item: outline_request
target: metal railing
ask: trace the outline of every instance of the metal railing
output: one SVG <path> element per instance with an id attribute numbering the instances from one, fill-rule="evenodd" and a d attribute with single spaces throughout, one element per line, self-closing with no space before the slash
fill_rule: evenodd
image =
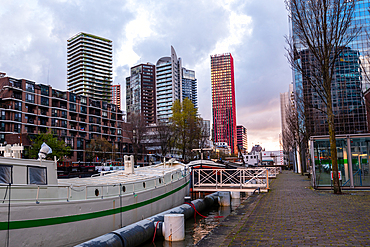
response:
<path id="1" fill-rule="evenodd" d="M 236 186 L 240 189 L 247 188 L 264 188 L 269 189 L 269 170 L 266 168 L 247 168 L 245 169 L 193 169 L 192 174 L 193 188 L 207 187 L 211 187 L 216 189 L 220 188 L 231 187 L 235 188 Z"/>
<path id="2" fill-rule="evenodd" d="M 163 176 L 141 181 L 112 184 L 70 185 L 72 184 L 60 185 L 36 185 L 30 184 L 26 185 L 20 184 L 0 184 L 0 205 L 9 202 L 9 195 L 8 190 L 11 189 L 11 202 L 26 203 L 34 202 L 37 204 L 48 201 L 63 201 L 70 202 L 68 201 L 86 200 L 101 199 L 120 196 L 130 195 L 135 195 L 141 192 L 150 190 L 159 187 L 166 186 L 181 179 L 187 175 L 186 171 L 178 171 L 166 174 Z"/>

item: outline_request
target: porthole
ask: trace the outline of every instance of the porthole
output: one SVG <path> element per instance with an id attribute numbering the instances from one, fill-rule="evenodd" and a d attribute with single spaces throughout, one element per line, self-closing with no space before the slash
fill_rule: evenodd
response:
<path id="1" fill-rule="evenodd" d="M 125 192 L 126 192 L 126 187 L 124 186 L 122 186 L 122 191 Z"/>
<path id="2" fill-rule="evenodd" d="M 143 183 L 143 188 L 145 188 L 146 187 L 146 183 L 144 181 Z"/>
<path id="3" fill-rule="evenodd" d="M 95 195 L 98 196 L 99 196 L 99 190 L 97 189 L 95 189 Z"/>
<path id="4" fill-rule="evenodd" d="M 162 183 L 162 179 L 160 177 L 159 179 L 159 183 L 161 184 Z"/>
<path id="5" fill-rule="evenodd" d="M 174 179 L 174 175 L 172 175 L 172 181 Z"/>

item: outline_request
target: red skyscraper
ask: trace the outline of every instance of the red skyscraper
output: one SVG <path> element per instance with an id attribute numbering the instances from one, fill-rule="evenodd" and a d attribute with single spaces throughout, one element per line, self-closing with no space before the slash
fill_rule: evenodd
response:
<path id="1" fill-rule="evenodd" d="M 214 142 L 226 142 L 230 147 L 232 153 L 237 153 L 237 143 L 236 120 L 235 86 L 234 83 L 234 70 L 233 57 L 229 52 L 221 55 L 211 55 L 211 71 L 212 93 L 212 106 L 213 120 Z"/>
<path id="2" fill-rule="evenodd" d="M 121 90 L 120 85 L 112 85 L 112 103 L 118 106 L 119 109 L 121 109 L 121 96 L 120 98 Z"/>

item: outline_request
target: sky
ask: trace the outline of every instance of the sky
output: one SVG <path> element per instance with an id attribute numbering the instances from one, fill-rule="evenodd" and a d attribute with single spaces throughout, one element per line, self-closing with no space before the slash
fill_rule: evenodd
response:
<path id="1" fill-rule="evenodd" d="M 198 82 L 198 98 L 199 112 L 202 118 L 212 120 L 212 108 L 210 62 L 210 55 L 226 53 L 231 53 L 234 59 L 237 124 L 246 126 L 248 135 L 248 150 L 257 143 L 267 150 L 278 150 L 281 128 L 280 105 L 280 93 L 287 91 L 291 78 L 291 71 L 285 55 L 285 36 L 289 31 L 287 12 L 283 0 L 180 0 L 176 1 L 166 0 L 157 1 L 151 0 L 108 0 L 104 1 L 84 0 L 49 0 L 45 1 L 27 0 L 0 0 L 0 72 L 4 72 L 9 76 L 21 79 L 28 79 L 37 83 L 48 84 L 57 89 L 67 90 L 67 39 L 80 32 L 85 32 L 113 40 L 113 84 L 121 84 L 123 100 L 125 97 L 125 78 L 130 75 L 129 68 L 138 64 L 149 62 L 155 64 L 159 58 L 170 55 L 171 44 L 175 49 L 178 57 L 182 58 L 183 67 L 195 71 Z"/>

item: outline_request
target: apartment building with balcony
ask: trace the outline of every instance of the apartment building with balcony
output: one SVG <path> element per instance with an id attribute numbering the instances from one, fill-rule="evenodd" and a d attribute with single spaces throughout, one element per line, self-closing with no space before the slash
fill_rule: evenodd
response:
<path id="1" fill-rule="evenodd" d="M 24 79 L 17 79 L 5 76 L 0 78 L 0 115 L 0 144 L 6 141 L 10 144 L 22 142 L 25 146 L 30 145 L 30 139 L 39 133 L 46 132 L 51 129 L 56 136 L 63 140 L 72 148 L 73 154 L 67 161 L 78 162 L 90 162 L 87 157 L 86 150 L 91 140 L 105 137 L 117 150 L 115 157 L 121 157 L 126 152 L 130 142 L 125 133 L 124 128 L 123 114 L 116 105 L 105 101 L 97 100 L 70 92 L 55 89 L 48 85 L 38 84 L 32 81 Z M 18 140 L 13 138 L 15 135 L 19 135 Z"/>
<path id="2" fill-rule="evenodd" d="M 182 66 L 182 62 L 181 58 L 178 58 L 174 48 L 171 45 L 171 56 L 167 57 L 163 57 L 158 60 L 156 64 L 156 112 L 157 122 L 168 122 L 169 118 L 172 117 L 172 110 L 171 110 L 173 103 L 177 100 L 182 101 L 182 75 L 181 70 Z"/>

